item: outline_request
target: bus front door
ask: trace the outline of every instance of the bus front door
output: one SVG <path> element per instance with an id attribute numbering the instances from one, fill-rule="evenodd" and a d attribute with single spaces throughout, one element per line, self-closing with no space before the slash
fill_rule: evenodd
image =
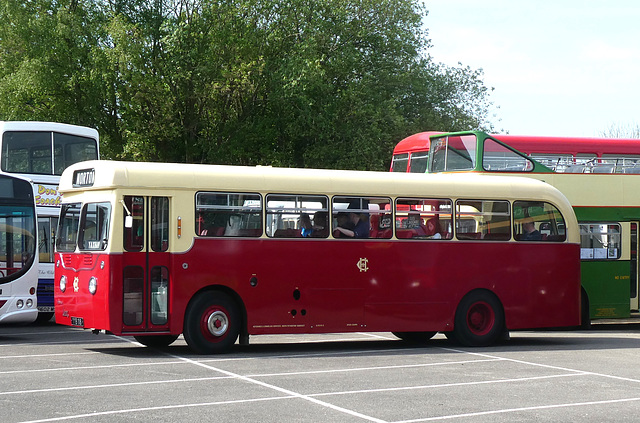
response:
<path id="1" fill-rule="evenodd" d="M 167 331 L 169 327 L 169 284 L 171 272 L 169 255 L 168 251 L 169 247 L 169 197 L 125 196 L 123 203 L 125 216 L 129 216 L 124 226 L 123 283 L 123 332 L 160 332 Z"/>

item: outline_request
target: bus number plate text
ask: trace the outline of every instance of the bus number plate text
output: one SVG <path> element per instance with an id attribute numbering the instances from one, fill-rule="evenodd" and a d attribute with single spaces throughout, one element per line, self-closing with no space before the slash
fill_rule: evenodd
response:
<path id="1" fill-rule="evenodd" d="M 80 317 L 71 317 L 71 324 L 74 326 L 80 327 L 84 327 L 84 318 Z"/>

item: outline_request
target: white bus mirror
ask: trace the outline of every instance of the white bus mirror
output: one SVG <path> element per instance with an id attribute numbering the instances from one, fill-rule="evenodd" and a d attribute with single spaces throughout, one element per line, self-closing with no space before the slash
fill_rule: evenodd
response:
<path id="1" fill-rule="evenodd" d="M 126 217 L 125 215 L 125 220 L 124 224 L 125 228 L 132 228 L 133 226 L 133 218 L 131 215 L 127 215 Z"/>

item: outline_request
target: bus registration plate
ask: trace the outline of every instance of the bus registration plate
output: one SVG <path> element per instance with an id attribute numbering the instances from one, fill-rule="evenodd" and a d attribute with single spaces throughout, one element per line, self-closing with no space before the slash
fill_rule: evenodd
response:
<path id="1" fill-rule="evenodd" d="M 71 323 L 73 326 L 84 327 L 84 319 L 81 317 L 71 317 Z"/>

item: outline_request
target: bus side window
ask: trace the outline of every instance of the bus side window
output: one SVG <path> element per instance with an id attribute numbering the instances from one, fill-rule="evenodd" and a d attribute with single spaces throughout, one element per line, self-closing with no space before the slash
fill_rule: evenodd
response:
<path id="1" fill-rule="evenodd" d="M 266 199 L 266 216 L 267 224 L 266 233 L 268 237 L 277 238 L 326 238 L 328 234 L 328 197 L 319 195 L 277 194 L 267 194 Z"/>
<path id="2" fill-rule="evenodd" d="M 514 223 L 513 229 L 514 233 L 514 238 L 518 241 L 534 241 L 557 242 L 564 242 L 566 238 L 564 220 L 558 209 L 550 203 L 530 201 L 515 201 L 513 205 Z"/>
<path id="3" fill-rule="evenodd" d="M 451 239 L 452 235 L 450 230 L 452 219 L 451 211 L 452 209 L 452 200 L 443 199 L 397 198 L 396 203 L 396 237 L 400 239 Z"/>
<path id="4" fill-rule="evenodd" d="M 500 241 L 509 240 L 511 237 L 511 221 L 510 206 L 508 201 L 498 200 L 456 200 L 456 238 L 462 240 L 477 240 Z"/>
<path id="5" fill-rule="evenodd" d="M 196 197 L 195 231 L 198 236 L 213 237 L 260 237 L 262 233 L 262 200 L 260 194 L 252 193 L 197 192 Z"/>
<path id="6" fill-rule="evenodd" d="M 359 238 L 390 238 L 391 236 L 389 219 L 384 219 L 391 209 L 391 199 L 384 197 L 347 197 L 337 196 L 333 198 L 332 212 L 333 230 L 332 234 L 336 238 L 358 239 Z"/>

